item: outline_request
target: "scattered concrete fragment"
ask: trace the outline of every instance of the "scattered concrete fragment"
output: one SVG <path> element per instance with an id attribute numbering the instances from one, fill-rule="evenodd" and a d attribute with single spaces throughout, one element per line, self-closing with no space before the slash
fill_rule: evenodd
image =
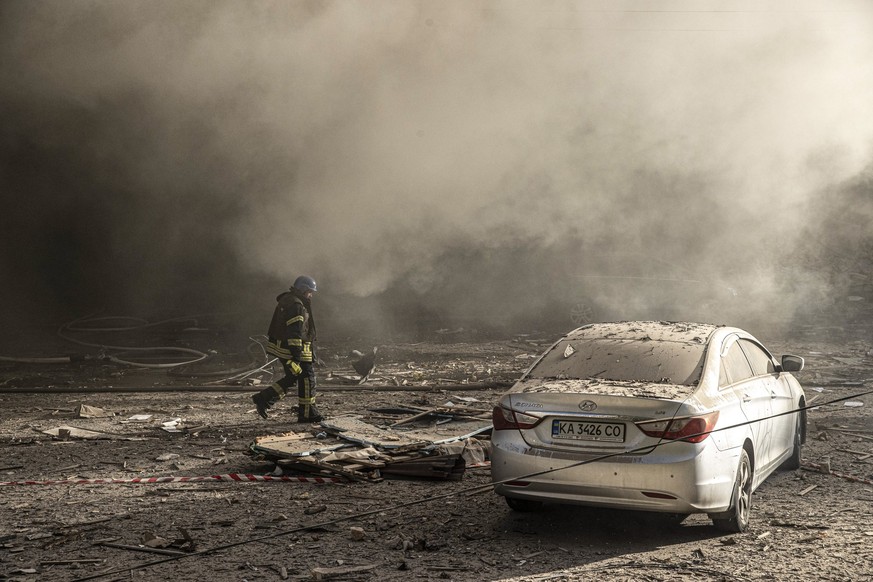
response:
<path id="1" fill-rule="evenodd" d="M 378 566 L 375 564 L 368 564 L 370 565 L 357 566 L 323 567 L 311 568 L 311 575 L 314 580 L 327 580 L 331 578 L 345 577 L 356 574 L 373 570 Z"/>
<path id="2" fill-rule="evenodd" d="M 64 438 L 93 439 L 112 439 L 117 437 L 114 435 L 103 432 L 67 426 L 61 426 L 56 428 L 40 431 L 44 434 L 50 435 L 55 437 Z"/>
<path id="3" fill-rule="evenodd" d="M 107 418 L 116 416 L 113 412 L 105 410 L 101 408 L 79 403 L 75 410 L 76 415 L 81 418 Z"/>
<path id="4" fill-rule="evenodd" d="M 354 541 L 360 541 L 366 538 L 366 534 L 363 528 L 355 526 L 350 528 L 349 538 Z"/>

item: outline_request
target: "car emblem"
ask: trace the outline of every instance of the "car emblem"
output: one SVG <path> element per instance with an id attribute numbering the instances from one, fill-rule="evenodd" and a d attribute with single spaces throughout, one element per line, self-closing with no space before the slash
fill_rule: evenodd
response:
<path id="1" fill-rule="evenodd" d="M 583 400 L 579 405 L 580 410 L 585 411 L 594 411 L 597 407 L 596 403 L 590 400 Z"/>

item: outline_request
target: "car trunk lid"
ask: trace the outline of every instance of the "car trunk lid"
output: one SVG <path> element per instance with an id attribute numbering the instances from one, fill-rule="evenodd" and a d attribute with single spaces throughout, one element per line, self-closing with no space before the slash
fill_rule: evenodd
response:
<path id="1" fill-rule="evenodd" d="M 610 382 L 583 380 L 540 380 L 520 383 L 500 402 L 503 406 L 541 419 L 534 428 L 519 430 L 526 443 L 532 447 L 554 451 L 596 454 L 632 453 L 644 454 L 660 440 L 647 435 L 637 426 L 636 422 L 664 420 L 697 413 L 697 409 L 686 402 L 692 390 L 690 386 L 625 382 Z"/>

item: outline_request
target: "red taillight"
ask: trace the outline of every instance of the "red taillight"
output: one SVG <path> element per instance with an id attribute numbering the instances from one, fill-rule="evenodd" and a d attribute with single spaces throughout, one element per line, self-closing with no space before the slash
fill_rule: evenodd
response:
<path id="1" fill-rule="evenodd" d="M 542 419 L 527 414 L 504 408 L 500 406 L 495 406 L 492 412 L 492 421 L 494 430 L 523 429 L 529 429 L 534 427 Z"/>
<path id="2" fill-rule="evenodd" d="M 685 417 L 654 421 L 644 421 L 636 423 L 638 427 L 642 432 L 651 437 L 668 440 L 680 440 L 692 443 L 698 443 L 705 440 L 715 425 L 719 414 L 718 410 L 704 415 Z"/>

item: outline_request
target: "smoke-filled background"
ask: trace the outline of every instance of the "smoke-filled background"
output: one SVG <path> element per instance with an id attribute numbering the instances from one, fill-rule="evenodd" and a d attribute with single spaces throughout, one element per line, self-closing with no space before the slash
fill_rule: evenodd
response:
<path id="1" fill-rule="evenodd" d="M 873 269 L 873 9 L 869 2 L 810 0 L 760 1 L 512 1 L 426 0 L 378 3 L 359 1 L 2 1 L 0 7 L 0 189 L 2 196 L 1 318 L 8 326 L 70 319 L 90 312 L 141 315 L 161 310 L 238 313 L 265 327 L 276 296 L 302 272 L 318 279 L 317 317 L 323 330 L 429 330 L 449 326 L 570 327 L 574 318 L 672 317 L 750 325 L 760 318 L 789 321 L 841 301 L 867 301 Z"/>

